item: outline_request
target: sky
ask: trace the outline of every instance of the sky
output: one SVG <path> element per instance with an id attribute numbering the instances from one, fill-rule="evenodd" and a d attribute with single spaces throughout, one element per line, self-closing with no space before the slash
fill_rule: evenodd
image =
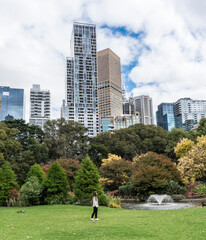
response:
<path id="1" fill-rule="evenodd" d="M 153 108 L 154 116 L 159 104 L 163 102 L 174 102 L 183 97 L 189 97 L 202 100 L 206 100 L 206 0 L 126 0 L 17 0 L 0 0 L 0 85 L 25 89 L 25 116 L 27 123 L 29 119 L 29 97 L 32 84 L 40 84 L 42 89 L 48 89 L 51 93 L 51 119 L 60 118 L 60 109 L 65 95 L 66 57 L 70 57 L 70 41 L 73 22 L 91 23 L 97 25 L 97 51 L 109 48 L 121 58 L 122 82 L 126 89 L 127 96 L 149 95 L 153 100 Z"/>

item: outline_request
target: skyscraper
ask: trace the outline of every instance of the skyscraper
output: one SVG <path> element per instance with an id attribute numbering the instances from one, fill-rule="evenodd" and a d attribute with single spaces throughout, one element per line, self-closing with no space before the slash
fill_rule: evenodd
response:
<path id="1" fill-rule="evenodd" d="M 24 117 L 24 89 L 20 89 L 12 88 L 5 86 L 0 86 L 0 96 L 1 100 L 0 113 L 0 121 L 18 119 L 23 119 Z"/>
<path id="2" fill-rule="evenodd" d="M 88 136 L 92 137 L 97 135 L 99 132 L 99 125 L 98 102 L 98 96 L 97 73 L 97 62 L 96 39 L 96 26 L 92 24 L 74 23 L 73 28 L 71 39 L 71 57 L 67 58 L 67 62 L 66 91 L 66 100 L 63 105 L 61 111 L 61 116 L 68 120 L 76 121 L 81 123 L 88 128 Z"/>
<path id="3" fill-rule="evenodd" d="M 101 118 L 104 117 L 114 117 L 122 115 L 122 100 L 121 77 L 121 72 L 120 59 L 110 48 L 103 50 L 98 52 L 98 86 L 99 108 L 99 115 Z"/>
<path id="4" fill-rule="evenodd" d="M 157 126 L 161 126 L 164 130 L 171 131 L 171 129 L 175 127 L 174 116 L 174 107 L 173 109 L 174 103 L 160 103 L 162 104 L 158 105 L 158 111 L 156 112 Z"/>
<path id="5" fill-rule="evenodd" d="M 140 123 L 147 125 L 150 125 L 154 123 L 153 114 L 153 109 L 152 98 L 148 96 L 142 95 L 140 96 L 134 97 L 134 111 L 135 113 L 139 112 L 140 116 Z"/>
<path id="6" fill-rule="evenodd" d="M 193 128 L 196 124 L 198 124 L 201 118 L 206 118 L 206 100 L 193 100 L 190 98 L 180 98 L 179 100 L 174 103 L 174 109 L 175 123 L 175 127 L 178 128 L 184 128 L 184 130 L 188 131 Z"/>
<path id="7" fill-rule="evenodd" d="M 34 84 L 30 90 L 30 116 L 29 123 L 32 124 L 40 126 L 42 128 L 46 121 L 50 119 L 50 92 L 47 90 L 41 90 L 39 84 Z"/>

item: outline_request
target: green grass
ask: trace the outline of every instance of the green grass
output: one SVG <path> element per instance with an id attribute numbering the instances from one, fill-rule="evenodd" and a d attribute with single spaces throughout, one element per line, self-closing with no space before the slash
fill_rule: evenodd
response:
<path id="1" fill-rule="evenodd" d="M 64 205 L 55 205 L 51 206 L 41 206 L 22 208 L 0 208 L 0 240 L 8 240 L 39 239 L 46 240 L 48 239 L 55 240 L 59 239 L 64 240 L 73 239 L 77 240 L 84 239 L 107 239 L 111 240 L 116 239 L 137 239 L 180 240 L 185 239 L 189 240 L 206 239 L 206 208 L 194 208 L 178 210 L 156 211 L 127 210 L 121 209 L 112 209 L 104 207 L 99 207 L 99 215 L 100 221 L 91 222 L 90 217 L 92 211 L 92 207 L 87 207 Z M 27 211 L 24 213 L 17 213 L 17 210 L 23 210 Z"/>

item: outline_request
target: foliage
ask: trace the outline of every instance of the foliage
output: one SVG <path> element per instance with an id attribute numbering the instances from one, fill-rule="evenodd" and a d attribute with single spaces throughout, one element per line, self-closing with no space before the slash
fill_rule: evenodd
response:
<path id="1" fill-rule="evenodd" d="M 19 195 L 20 191 L 16 189 L 12 189 L 10 192 L 10 196 L 8 201 L 7 202 L 7 206 L 10 207 L 16 207 L 18 204 Z"/>
<path id="2" fill-rule="evenodd" d="M 112 134 L 107 132 L 99 134 L 91 140 L 91 144 L 102 144 L 108 149 L 110 153 L 120 156 L 125 159 L 130 160 L 137 154 L 145 153 L 148 151 L 154 151 L 158 153 L 163 153 L 166 147 L 167 142 L 166 137 L 166 132 L 161 127 L 157 127 L 153 125 L 136 124 L 124 129 L 117 130 Z"/>
<path id="3" fill-rule="evenodd" d="M 182 157 L 186 155 L 191 149 L 194 145 L 195 143 L 192 141 L 186 138 L 183 138 L 177 145 L 174 149 L 174 151 L 177 157 Z"/>
<path id="4" fill-rule="evenodd" d="M 48 174 L 43 183 L 44 191 L 44 197 L 45 203 L 50 204 L 55 202 L 56 204 L 56 201 L 62 201 L 67 197 L 69 188 L 68 185 L 68 181 L 67 181 L 65 172 L 63 170 L 57 162 L 54 162 L 51 166 L 48 171 Z"/>
<path id="5" fill-rule="evenodd" d="M 74 178 L 77 172 L 81 167 L 80 162 L 77 160 L 71 158 L 67 159 L 61 158 L 62 159 L 58 159 L 55 161 L 59 164 L 66 174 L 66 177 L 67 179 L 71 190 L 73 190 Z"/>
<path id="6" fill-rule="evenodd" d="M 111 208 L 121 208 L 121 201 L 119 197 L 109 196 L 107 198 L 107 206 Z"/>
<path id="7" fill-rule="evenodd" d="M 15 188 L 18 188 L 18 185 L 16 181 L 16 176 L 11 167 L 9 163 L 10 162 L 5 162 L 0 169 L 0 205 L 1 205 L 5 206 L 7 202 L 8 202 L 11 195 L 11 190 Z"/>
<path id="8" fill-rule="evenodd" d="M 37 164 L 34 164 L 30 169 L 29 173 L 28 171 L 26 182 L 31 176 L 36 176 L 38 179 L 40 184 L 41 183 L 42 183 L 45 177 L 44 176 L 44 172 L 41 167 Z"/>
<path id="9" fill-rule="evenodd" d="M 195 188 L 195 192 L 201 195 L 205 195 L 206 193 L 206 184 L 199 184 L 201 185 L 197 185 Z"/>
<path id="10" fill-rule="evenodd" d="M 167 183 L 166 183 L 164 192 L 169 195 L 185 195 L 187 191 L 187 188 L 186 187 L 181 185 L 177 182 L 171 181 L 167 181 Z"/>
<path id="11" fill-rule="evenodd" d="M 49 149 L 49 157 L 54 160 L 60 158 L 72 158 L 80 160 L 85 157 L 86 153 L 88 152 L 88 148 L 89 148 L 87 136 L 85 134 L 88 130 L 80 123 L 72 121 L 68 121 L 63 118 L 59 118 L 61 119 L 53 120 L 49 120 L 45 123 L 44 128 L 45 136 L 44 141 L 47 146 Z"/>
<path id="12" fill-rule="evenodd" d="M 20 191 L 21 195 L 21 198 L 24 202 L 25 200 L 26 205 L 36 205 L 40 204 L 41 195 L 42 191 L 42 186 L 37 176 L 30 176 L 32 177 L 28 178 L 27 182 L 21 187 Z"/>
<path id="13" fill-rule="evenodd" d="M 128 197 L 135 196 L 137 195 L 137 191 L 134 189 L 132 185 L 128 183 L 128 184 L 120 186 L 119 189 L 119 195 L 122 197 L 126 197 L 124 196 Z"/>
<path id="14" fill-rule="evenodd" d="M 81 165 L 81 169 L 79 169 L 75 177 L 75 181 L 74 186 L 73 185 L 75 195 L 78 199 L 79 200 L 87 199 L 91 199 L 94 191 L 97 191 L 100 196 L 102 192 L 102 191 L 99 180 L 100 177 L 98 171 L 96 167 L 92 162 L 88 156 L 87 155 L 83 161 L 82 161 Z"/>
<path id="15" fill-rule="evenodd" d="M 197 137 L 197 142 L 188 152 L 185 156 L 179 159 L 177 167 L 180 172 L 182 179 L 183 182 L 186 183 L 192 182 L 193 183 L 197 180 L 203 180 L 203 182 L 206 178 L 206 136 L 200 136 L 202 137 Z"/>
<path id="16" fill-rule="evenodd" d="M 199 136 L 206 135 L 206 118 L 202 118 L 199 122 L 198 126 L 196 130 L 196 135 Z"/>
<path id="17" fill-rule="evenodd" d="M 108 203 L 107 196 L 103 193 L 98 196 L 98 201 L 100 206 L 107 206 L 107 201 Z"/>
<path id="18" fill-rule="evenodd" d="M 145 200 L 150 194 L 158 193 L 162 193 L 164 190 L 167 181 L 171 181 L 171 180 L 175 181 L 180 182 L 180 175 L 174 163 L 172 163 L 171 159 L 163 155 L 151 152 L 146 153 L 148 154 L 143 154 L 138 157 L 137 156 L 134 160 L 134 170 L 132 178 L 132 183 L 133 187 L 137 190 L 137 195 L 141 200 Z"/>
<path id="19" fill-rule="evenodd" d="M 108 158 L 109 151 L 107 147 L 102 144 L 92 144 L 90 149 L 89 150 L 89 155 L 94 164 L 98 167 L 100 167 L 102 163 L 102 159 L 104 158 Z"/>
<path id="20" fill-rule="evenodd" d="M 132 165 L 131 161 L 127 161 L 116 155 L 110 154 L 109 155 L 108 159 L 104 159 L 102 165 L 99 170 L 100 172 L 101 178 L 101 182 L 103 186 L 105 191 L 110 191 L 115 190 L 119 188 L 119 186 L 126 184 L 129 180 L 131 175 L 132 175 Z"/>

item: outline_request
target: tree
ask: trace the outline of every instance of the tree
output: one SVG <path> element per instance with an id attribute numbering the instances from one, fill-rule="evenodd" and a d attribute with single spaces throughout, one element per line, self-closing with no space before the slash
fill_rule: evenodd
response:
<path id="1" fill-rule="evenodd" d="M 174 151 L 177 157 L 181 157 L 185 156 L 188 152 L 194 145 L 195 143 L 192 141 L 186 138 L 183 138 L 181 142 L 180 141 L 174 149 Z"/>
<path id="2" fill-rule="evenodd" d="M 80 162 L 77 160 L 73 159 L 69 158 L 71 159 L 58 159 L 55 161 L 59 164 L 66 174 L 66 177 L 68 181 L 71 191 L 73 190 L 74 179 L 77 172 L 81 167 Z"/>
<path id="3" fill-rule="evenodd" d="M 26 181 L 28 181 L 28 179 L 32 176 L 36 176 L 38 179 L 39 183 L 42 183 L 45 177 L 44 176 L 44 172 L 41 167 L 37 164 L 34 164 L 30 169 L 30 170 L 27 174 L 27 179 Z"/>
<path id="4" fill-rule="evenodd" d="M 196 135 L 199 136 L 206 135 L 206 118 L 202 118 L 200 121 L 196 130 Z"/>
<path id="5" fill-rule="evenodd" d="M 25 205 L 36 205 L 40 204 L 41 195 L 42 191 L 42 185 L 39 181 L 38 177 L 37 177 L 34 175 L 32 175 L 32 176 L 28 178 L 25 184 L 21 187 L 20 191 L 21 195 L 21 199 L 27 204 Z"/>
<path id="6" fill-rule="evenodd" d="M 177 158 L 174 152 L 174 147 L 176 147 L 177 143 L 181 141 L 182 139 L 186 137 L 186 133 L 185 133 L 184 129 L 178 128 L 179 129 L 173 128 L 171 131 L 167 132 L 167 145 L 165 149 L 165 152 L 168 157 L 172 158 L 174 162 L 177 162 Z"/>
<path id="7" fill-rule="evenodd" d="M 60 197 L 63 198 L 62 200 L 67 197 L 69 188 L 68 185 L 68 181 L 67 181 L 65 172 L 63 170 L 57 162 L 54 162 L 51 166 L 48 171 L 48 174 L 43 184 L 45 196 L 45 202 L 49 204 L 52 203 L 53 199 Z"/>
<path id="8" fill-rule="evenodd" d="M 104 159 L 103 162 L 103 163 L 99 170 L 100 171 L 101 179 L 100 179 L 104 187 L 104 190 L 109 191 L 116 190 L 120 187 L 119 186 L 126 184 L 129 180 L 131 176 L 132 172 L 132 165 L 131 161 L 127 161 L 118 156 L 110 153 L 108 159 Z"/>
<path id="9" fill-rule="evenodd" d="M 10 191 L 15 188 L 18 188 L 18 185 L 16 181 L 16 176 L 11 167 L 9 163 L 10 162 L 5 162 L 0 170 L 0 205 L 6 205 L 6 204 L 9 199 L 10 195 Z"/>
<path id="10" fill-rule="evenodd" d="M 63 118 L 59 118 L 61 119 L 53 120 L 49 120 L 44 124 L 45 137 L 44 141 L 47 146 L 49 149 L 49 157 L 54 160 L 60 158 L 74 158 L 80 160 L 84 157 L 88 151 L 89 146 L 88 143 L 88 138 L 86 135 L 87 129 L 80 123 L 72 121 L 68 121 Z"/>
<path id="11" fill-rule="evenodd" d="M 132 184 L 135 189 L 136 187 L 138 197 L 143 200 L 147 198 L 150 194 L 158 193 L 162 193 L 167 182 L 172 180 L 176 182 L 181 182 L 180 174 L 175 165 L 169 158 L 164 155 L 155 153 L 153 152 L 149 152 L 141 155 L 134 158 L 134 164 L 133 169 L 134 169 L 132 177 Z"/>
<path id="12" fill-rule="evenodd" d="M 98 171 L 96 167 L 92 162 L 88 156 L 87 155 L 83 161 L 82 159 L 81 168 L 82 169 L 78 170 L 78 171 L 75 178 L 74 189 L 75 196 L 80 200 L 89 199 L 91 199 L 94 191 L 97 191 L 100 196 L 102 193 L 102 189 L 101 189 L 99 180 L 100 178 Z"/>
<path id="13" fill-rule="evenodd" d="M 177 167 L 181 174 L 182 179 L 184 183 L 188 183 L 192 182 L 193 183 L 197 180 L 205 181 L 206 179 L 206 136 L 200 136 L 202 137 L 197 137 L 197 143 L 191 147 L 185 155 L 178 160 L 178 162 Z"/>
<path id="14" fill-rule="evenodd" d="M 102 163 L 102 159 L 108 157 L 109 151 L 107 147 L 102 144 L 93 144 L 89 150 L 89 155 L 94 164 L 98 167 L 100 167 Z"/>

